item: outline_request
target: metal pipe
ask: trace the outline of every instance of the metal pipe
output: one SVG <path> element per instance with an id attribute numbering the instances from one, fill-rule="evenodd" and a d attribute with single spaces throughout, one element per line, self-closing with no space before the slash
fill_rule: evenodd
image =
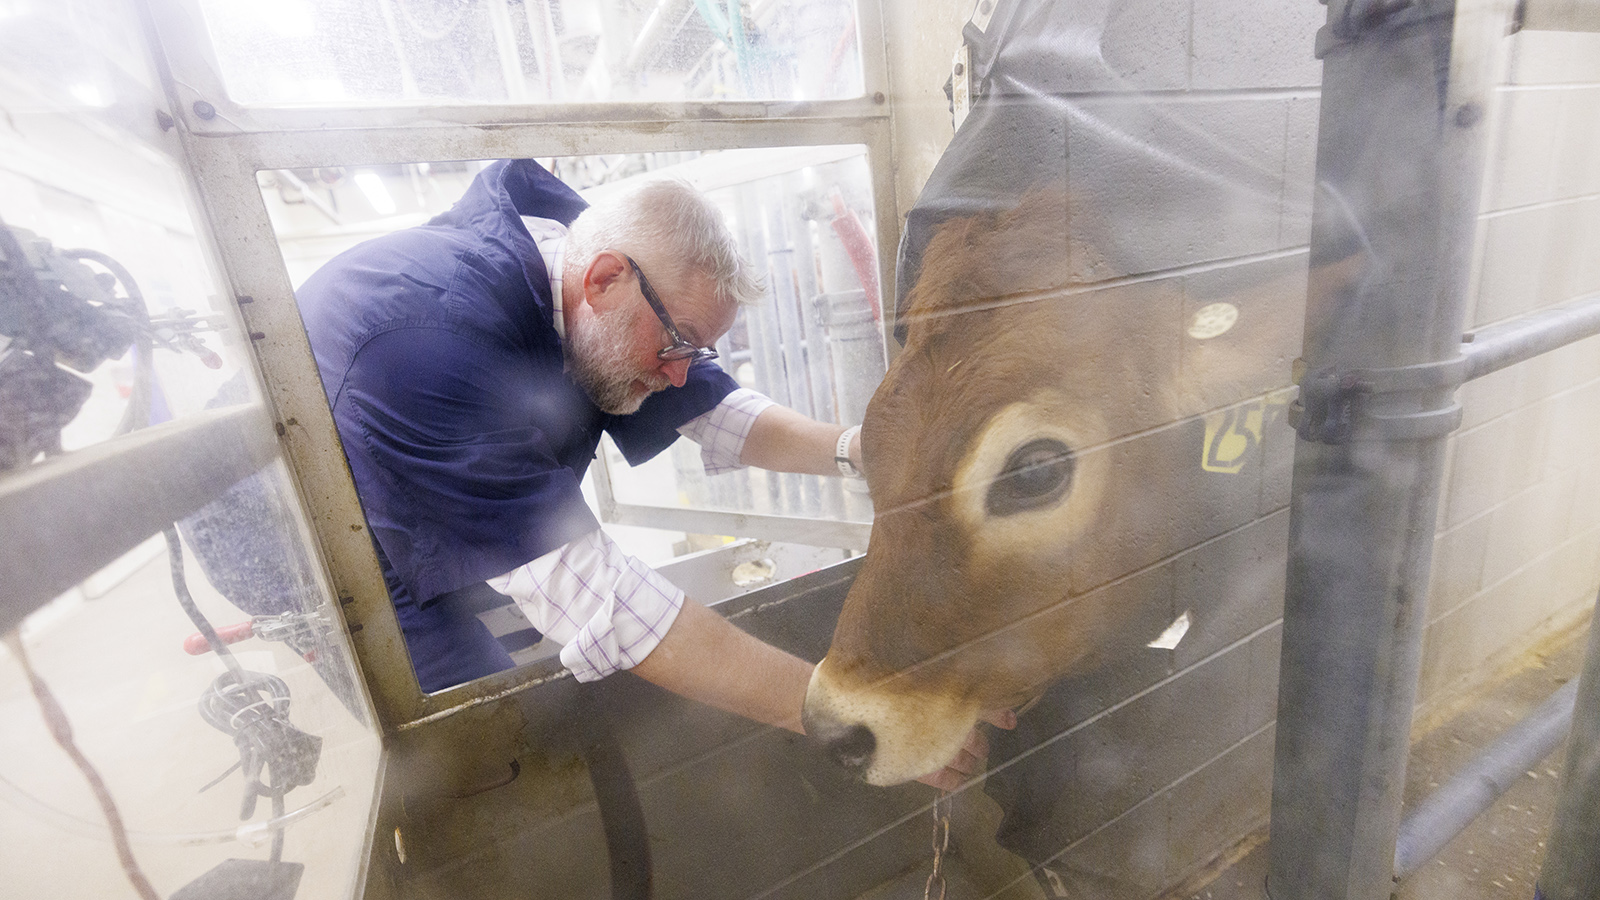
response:
<path id="1" fill-rule="evenodd" d="M 691 0 L 658 0 L 645 19 L 632 43 L 625 61 L 625 69 L 628 74 L 635 75 L 643 70 L 657 53 L 659 44 L 674 40 L 685 24 L 685 14 L 690 12 Z"/>
<path id="2" fill-rule="evenodd" d="M 1537 882 L 1536 897 L 1546 900 L 1584 900 L 1600 894 L 1600 791 L 1600 628 L 1591 620 L 1590 635 L 1583 672 L 1577 680 L 1576 697 L 1571 732 L 1558 802 L 1545 860 Z M 1599 598 L 1596 613 L 1600 614 Z"/>
<path id="3" fill-rule="evenodd" d="M 536 62 L 544 89 L 544 100 L 551 102 L 563 102 L 566 98 L 566 86 L 559 41 L 550 7 L 550 0 L 524 0 L 524 9 L 527 19 Z"/>
<path id="4" fill-rule="evenodd" d="M 484 5 L 487 11 L 502 76 L 505 84 L 507 101 L 514 104 L 523 104 L 529 101 L 526 79 L 522 71 L 521 58 L 510 13 L 508 0 L 490 0 Z"/>
<path id="5" fill-rule="evenodd" d="M 1600 294 L 1595 294 L 1556 308 L 1534 312 L 1502 324 L 1489 327 L 1467 335 L 1460 350 L 1466 361 L 1465 381 L 1474 379 L 1511 365 L 1600 333 Z"/>
<path id="6" fill-rule="evenodd" d="M 1568 734 L 1578 682 L 1573 680 L 1551 694 L 1539 707 L 1478 754 L 1464 769 L 1424 799 L 1401 823 L 1395 854 L 1395 875 L 1401 878 L 1414 872 L 1435 855 L 1514 784 L 1531 767 L 1554 751 Z"/>
<path id="7" fill-rule="evenodd" d="M 141 430 L 9 474 L 0 488 L 0 569 L 0 634 L 18 625 L 23 617 L 130 550 L 168 524 L 194 512 L 273 460 L 279 450 L 272 421 L 259 403 L 202 412 Z M 84 528 L 83 510 L 93 510 L 96 528 Z"/>
<path id="8" fill-rule="evenodd" d="M 1377 900 L 1390 896 L 1405 763 L 1420 664 L 1426 596 L 1448 428 L 1400 429 L 1386 424 L 1377 429 L 1302 429 L 1295 453 L 1272 802 L 1268 891 L 1273 900 Z M 1392 19 L 1346 20 L 1334 3 L 1319 47 L 1325 60 L 1303 362 L 1312 376 L 1436 364 L 1458 356 L 1478 194 L 1482 166 L 1492 41 L 1503 37 L 1509 11 L 1490 0 L 1422 1 Z M 1308 410 L 1311 424 L 1355 416 L 1393 423 L 1412 417 L 1447 422 L 1454 388 L 1424 387 L 1368 395 L 1352 413 L 1352 399 L 1333 392 L 1334 405 Z"/>

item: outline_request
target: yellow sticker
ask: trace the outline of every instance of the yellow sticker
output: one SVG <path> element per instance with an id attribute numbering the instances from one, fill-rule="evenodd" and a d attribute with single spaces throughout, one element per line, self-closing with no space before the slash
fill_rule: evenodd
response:
<path id="1" fill-rule="evenodd" d="M 1253 433 L 1249 430 L 1244 408 L 1234 407 L 1205 416 L 1205 442 L 1202 463 L 1203 471 L 1236 474 L 1244 467 L 1250 448 L 1261 439 L 1258 431 Z"/>

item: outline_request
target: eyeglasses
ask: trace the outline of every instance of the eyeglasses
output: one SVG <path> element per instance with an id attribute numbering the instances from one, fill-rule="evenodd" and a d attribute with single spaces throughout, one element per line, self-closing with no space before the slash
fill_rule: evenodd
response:
<path id="1" fill-rule="evenodd" d="M 632 268 L 638 279 L 641 292 L 672 340 L 672 344 L 658 352 L 658 358 L 664 361 L 675 361 L 687 359 L 693 361 L 715 360 L 719 355 L 715 349 L 708 347 L 700 347 L 684 339 L 676 327 L 657 294 L 636 262 L 626 254 L 622 254 Z"/>

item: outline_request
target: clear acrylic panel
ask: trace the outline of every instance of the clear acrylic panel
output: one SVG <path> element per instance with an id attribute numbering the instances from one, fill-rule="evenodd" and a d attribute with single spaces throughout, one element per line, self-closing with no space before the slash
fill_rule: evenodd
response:
<path id="1" fill-rule="evenodd" d="M 175 570 L 162 534 L 151 538 L 30 616 L 16 633 L 28 664 L 11 644 L 0 653 L 0 834 L 8 849 L 7 881 L 16 896 L 123 896 L 130 880 L 115 851 L 113 833 L 123 831 L 137 868 L 162 897 L 205 888 L 201 896 L 224 896 L 253 877 L 298 887 L 295 900 L 350 897 L 359 876 L 376 783 L 379 742 L 326 586 L 318 576 L 283 463 L 275 463 L 176 527 L 185 557 Z M 63 710 L 73 743 L 104 786 L 97 791 L 52 734 L 52 722 L 29 682 L 36 677 Z M 231 643 L 228 661 L 208 651 L 194 616 L 201 617 Z M 114 801 L 121 828 L 108 825 L 101 797 Z"/>
<path id="2" fill-rule="evenodd" d="M 22 463 L 54 450 L 57 429 L 62 449 L 80 449 L 142 424 L 157 424 L 200 411 L 248 360 L 245 343 L 226 308 L 187 205 L 182 168 L 148 141 L 153 87 L 132 10 L 118 2 L 80 2 L 45 8 L 24 6 L 0 28 L 0 66 L 8 76 L 3 87 L 9 127 L 0 132 L 0 251 L 7 259 L 13 294 L 0 316 L 0 351 L 9 384 L 51 382 L 26 396 L 8 391 L 0 402 L 8 419 L 34 423 L 19 431 L 6 430 L 0 457 Z M 36 361 L 52 353 L 67 371 L 46 372 Z"/>
<path id="3" fill-rule="evenodd" d="M 719 344 L 720 364 L 741 384 L 820 421 L 857 425 L 885 370 L 882 309 L 878 286 L 875 219 L 865 147 L 797 148 L 786 155 L 771 154 L 769 167 L 749 168 L 706 191 L 725 211 L 737 239 L 766 281 L 768 296 L 759 304 L 741 309 L 733 329 Z M 697 446 L 684 438 L 658 460 L 630 469 L 607 443 L 614 496 L 619 502 L 861 522 L 871 521 L 871 504 L 862 481 L 744 469 L 707 476 Z"/>
<path id="4" fill-rule="evenodd" d="M 755 4 L 720 0 L 645 2 L 562 3 L 557 0 L 337 0 L 328 3 L 305 0 L 200 0 L 227 92 L 240 105 L 295 106 L 439 103 L 527 103 L 720 100 L 817 100 L 859 96 L 863 89 L 854 0 L 785 0 Z"/>
<path id="5" fill-rule="evenodd" d="M 0 153 L 0 476 L 7 527 L 47 528 L 59 537 L 44 559 L 18 559 L 23 533 L 0 538 L 9 572 L 49 569 L 83 580 L 62 593 L 8 582 L 5 622 L 30 611 L 0 649 L 0 840 L 6 847 L 5 892 L 17 896 L 125 896 L 140 878 L 159 896 L 222 896 L 251 878 L 265 878 L 299 898 L 351 896 L 360 875 L 378 771 L 379 740 L 289 473 L 281 461 L 223 467 L 237 474 L 218 482 L 218 461 L 238 458 L 237 444 L 276 445 L 261 404 L 246 340 L 205 249 L 204 228 L 191 214 L 183 170 L 155 138 L 154 87 L 134 10 L 121 2 L 0 6 L 0 103 L 8 112 Z M 131 447 L 181 447 L 159 462 L 175 479 L 128 464 Z M 235 642 L 226 658 L 208 650 L 201 620 Z M 211 484 L 207 497 L 189 503 L 168 495 L 175 482 L 184 493 Z M 150 508 L 194 509 L 175 523 L 158 520 Z M 162 530 L 184 549 L 174 567 Z M 132 863 L 119 862 L 118 839 L 125 841 Z M 211 426 L 234 421 L 244 436 Z"/>
<path id="6" fill-rule="evenodd" d="M 698 187 L 719 206 L 744 252 L 766 280 L 768 295 L 763 302 L 740 310 L 734 326 L 718 345 L 718 363 L 740 383 L 818 420 L 856 425 L 885 369 L 875 218 L 866 150 L 860 144 L 556 158 L 545 162 L 561 179 L 592 199 L 642 178 L 679 177 Z M 258 177 L 292 283 L 297 286 L 326 261 L 350 246 L 399 228 L 419 225 L 453 204 L 484 163 L 445 162 L 372 167 L 261 171 Z M 608 440 L 602 443 L 614 498 L 620 503 L 862 522 L 871 520 L 871 505 L 863 482 L 747 469 L 707 476 L 695 443 L 682 438 L 669 451 L 638 467 L 629 467 Z M 676 534 L 607 526 L 644 560 L 657 563 L 706 545 Z"/>

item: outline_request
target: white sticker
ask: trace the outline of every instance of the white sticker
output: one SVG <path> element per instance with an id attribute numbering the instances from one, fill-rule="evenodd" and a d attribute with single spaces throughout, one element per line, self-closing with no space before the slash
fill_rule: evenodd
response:
<path id="1" fill-rule="evenodd" d="M 1147 644 L 1149 648 L 1156 649 L 1171 650 L 1176 648 L 1184 637 L 1192 624 L 1192 617 L 1190 611 L 1186 610 L 1164 630 L 1159 637 Z"/>
<path id="2" fill-rule="evenodd" d="M 1217 337 L 1229 331 L 1237 322 L 1239 315 L 1239 309 L 1232 304 L 1224 302 L 1216 302 L 1203 307 L 1196 312 L 1188 329 L 1188 334 L 1195 339 L 1204 340 Z"/>

